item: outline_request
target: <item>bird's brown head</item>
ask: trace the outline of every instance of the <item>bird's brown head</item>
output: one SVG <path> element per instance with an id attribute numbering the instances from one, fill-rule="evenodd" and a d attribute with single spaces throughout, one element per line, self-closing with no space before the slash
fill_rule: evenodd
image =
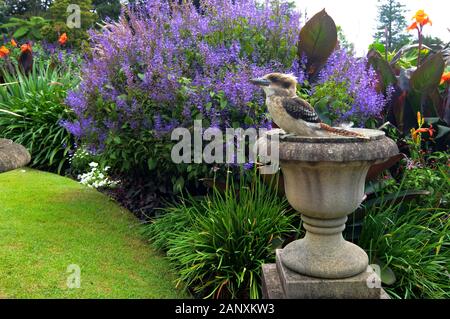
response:
<path id="1" fill-rule="evenodd" d="M 296 95 L 297 79 L 292 74 L 274 73 L 270 73 L 260 78 L 256 78 L 251 80 L 251 84 L 252 83 L 259 86 L 264 89 L 265 93 L 269 96 L 273 94 L 292 96 Z"/>

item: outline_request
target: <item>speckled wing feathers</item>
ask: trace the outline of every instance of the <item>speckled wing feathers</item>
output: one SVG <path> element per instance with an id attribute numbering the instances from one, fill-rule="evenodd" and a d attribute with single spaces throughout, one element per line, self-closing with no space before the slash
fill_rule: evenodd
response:
<path id="1" fill-rule="evenodd" d="M 320 123 L 321 121 L 317 114 L 311 105 L 310 105 L 305 101 L 298 97 L 289 97 L 291 98 L 286 97 L 281 100 L 283 107 L 289 115 L 296 119 L 300 119 L 310 123 Z"/>

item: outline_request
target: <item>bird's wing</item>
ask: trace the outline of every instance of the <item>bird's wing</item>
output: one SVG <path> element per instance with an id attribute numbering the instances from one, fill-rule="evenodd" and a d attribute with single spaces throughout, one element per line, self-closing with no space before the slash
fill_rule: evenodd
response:
<path id="1" fill-rule="evenodd" d="M 284 108 L 289 115 L 296 119 L 300 119 L 312 123 L 320 123 L 321 121 L 314 109 L 309 103 L 302 99 L 298 97 L 292 98 L 283 98 L 282 103 Z"/>

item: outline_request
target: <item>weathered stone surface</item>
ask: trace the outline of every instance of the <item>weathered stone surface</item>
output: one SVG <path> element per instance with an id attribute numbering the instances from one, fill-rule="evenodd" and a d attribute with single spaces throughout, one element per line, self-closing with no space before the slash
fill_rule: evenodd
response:
<path id="1" fill-rule="evenodd" d="M 0 173 L 16 169 L 27 165 L 31 161 L 31 157 L 29 153 L 26 148 L 7 139 L 0 139 Z"/>
<path id="2" fill-rule="evenodd" d="M 368 257 L 364 250 L 356 245 L 345 240 L 340 232 L 332 235 L 318 235 L 308 231 L 304 238 L 293 242 L 286 246 L 280 254 L 284 265 L 293 271 L 308 276 L 331 279 L 348 278 L 359 274 L 365 271 L 368 265 Z"/>
<path id="3" fill-rule="evenodd" d="M 307 232 L 305 237 L 289 244 L 280 256 L 283 263 L 289 269 L 302 275 L 320 278 L 337 279 L 352 277 L 364 272 L 368 265 L 368 256 L 361 248 L 344 240 L 341 233 L 345 228 L 346 216 L 356 210 L 363 200 L 365 179 L 370 166 L 384 161 L 398 153 L 397 145 L 381 131 L 366 129 L 352 129 L 367 138 L 338 136 L 314 137 L 305 137 L 279 134 L 280 138 L 279 147 L 279 160 L 284 179 L 285 193 L 288 200 L 292 207 L 301 213 L 304 227 Z"/>
<path id="4" fill-rule="evenodd" d="M 286 137 L 280 136 L 279 155 L 280 161 L 322 162 L 322 161 L 331 162 L 370 161 L 377 162 L 398 154 L 398 148 L 394 141 L 386 137 L 384 132 L 378 130 L 362 129 L 351 129 L 353 131 L 364 134 L 368 139 L 353 137 L 336 136 L 324 137 L 308 137 L 290 136 Z"/>
<path id="5" fill-rule="evenodd" d="M 277 269 L 285 296 L 290 299 L 316 299 L 320 298 L 361 299 L 379 299 L 381 294 L 381 282 L 379 278 L 376 274 L 370 267 L 366 267 L 365 271 L 351 277 L 334 279 L 327 279 L 305 276 L 291 270 L 281 263 L 279 256 L 282 251 L 277 251 Z"/>
<path id="6" fill-rule="evenodd" d="M 323 279 L 301 275 L 286 268 L 280 261 L 280 250 L 277 251 L 277 264 L 266 264 L 262 266 L 263 292 L 263 298 L 268 299 L 389 299 L 389 297 L 381 287 L 380 280 L 377 274 L 369 267 L 365 272 L 353 277 L 342 279 Z"/>
<path id="7" fill-rule="evenodd" d="M 285 298 L 283 290 L 279 276 L 276 268 L 276 264 L 262 264 L 262 293 L 264 299 L 283 299 Z"/>
<path id="8" fill-rule="evenodd" d="M 271 137 L 279 135 L 279 159 L 284 178 L 286 196 L 292 207 L 301 213 L 304 227 L 306 231 L 305 237 L 289 244 L 282 250 L 277 251 L 277 277 L 273 272 L 273 267 L 263 267 L 264 287 L 267 296 L 271 298 L 280 294 L 277 282 L 281 284 L 283 297 L 289 298 L 381 298 L 382 293 L 381 285 L 370 285 L 369 280 L 379 279 L 372 269 L 368 267 L 368 256 L 363 250 L 354 244 L 344 240 L 342 235 L 347 217 L 361 204 L 364 194 L 365 177 L 372 164 L 380 163 L 397 154 L 398 149 L 394 141 L 386 137 L 383 131 L 364 129 L 352 129 L 368 138 L 335 136 L 323 137 L 305 137 L 284 135 L 279 131 L 274 131 L 258 141 L 262 145 L 277 143 Z"/>

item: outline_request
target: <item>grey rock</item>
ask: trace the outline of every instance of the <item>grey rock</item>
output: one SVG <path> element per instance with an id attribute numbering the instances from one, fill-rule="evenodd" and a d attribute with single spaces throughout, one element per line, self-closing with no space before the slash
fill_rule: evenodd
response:
<path id="1" fill-rule="evenodd" d="M 17 144 L 10 140 L 6 139 L 0 139 L 0 173 L 5 172 L 19 168 L 27 165 L 31 161 L 31 157 L 29 153 L 26 148 L 21 145 Z"/>

